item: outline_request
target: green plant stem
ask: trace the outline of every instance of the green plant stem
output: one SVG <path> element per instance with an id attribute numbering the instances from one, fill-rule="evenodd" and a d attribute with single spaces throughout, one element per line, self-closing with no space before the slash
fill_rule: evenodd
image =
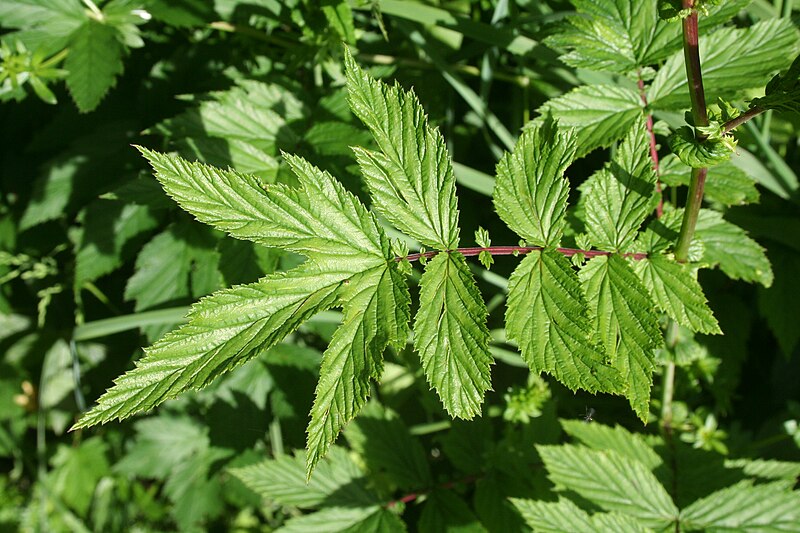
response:
<path id="1" fill-rule="evenodd" d="M 723 133 L 728 133 L 737 127 L 741 125 L 755 117 L 765 112 L 766 110 L 762 108 L 758 107 L 753 107 L 744 113 L 733 119 L 727 122 L 723 126 Z"/>
<path id="2" fill-rule="evenodd" d="M 691 111 L 695 127 L 708 126 L 708 118 L 705 100 L 699 52 L 698 21 L 698 15 L 695 10 L 683 20 L 683 41 L 686 70 L 692 107 Z M 693 237 L 704 193 L 704 187 L 708 169 L 704 168 L 692 169 L 689 190 L 680 232 L 674 250 L 676 261 L 685 262 L 688 257 L 689 246 Z M 693 9 L 695 0 L 683 0 L 683 9 Z M 705 141 L 705 135 L 696 132 L 696 139 L 700 142 Z"/>
<path id="3" fill-rule="evenodd" d="M 491 247 L 471 247 L 449 250 L 446 252 L 458 252 L 465 256 L 478 256 L 482 252 L 488 252 L 493 255 L 515 255 L 526 254 L 535 251 L 540 251 L 546 249 L 542 247 L 502 246 L 493 246 Z M 556 251 L 568 257 L 581 254 L 589 258 L 599 256 L 608 256 L 613 255 L 617 252 L 594 250 L 587 250 L 567 248 L 555 248 Z M 429 259 L 437 255 L 441 251 L 433 250 L 433 251 L 411 254 L 405 257 L 396 257 L 395 260 L 398 261 L 405 259 L 412 262 L 423 258 Z M 642 260 L 648 257 L 646 253 L 625 253 L 621 256 L 636 260 Z"/>
<path id="4" fill-rule="evenodd" d="M 695 230 L 700 208 L 702 204 L 705 182 L 708 170 L 707 168 L 695 168 L 692 169 L 686 206 L 678 239 L 675 247 L 674 254 L 677 261 L 684 262 L 688 259 L 688 254 L 689 246 L 694 235 Z"/>

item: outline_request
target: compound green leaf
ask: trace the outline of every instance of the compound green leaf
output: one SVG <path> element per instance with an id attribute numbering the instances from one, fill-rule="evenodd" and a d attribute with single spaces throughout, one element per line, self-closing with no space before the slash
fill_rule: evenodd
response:
<path id="1" fill-rule="evenodd" d="M 547 469 L 549 478 L 559 487 L 574 491 L 607 511 L 616 512 L 634 517 L 644 526 L 659 530 L 666 527 L 678 519 L 678 510 L 665 489 L 645 465 L 611 450 L 592 450 L 575 445 L 545 446 L 539 445 L 537 449 Z"/>
<path id="2" fill-rule="evenodd" d="M 358 272 L 385 262 L 390 253 L 388 241 L 374 218 L 359 201 L 328 173 L 320 170 L 299 157 L 286 155 L 286 160 L 300 181 L 301 188 L 293 188 L 280 184 L 262 185 L 257 178 L 231 170 L 223 170 L 199 163 L 191 163 L 179 157 L 138 148 L 152 165 L 157 177 L 168 194 L 199 220 L 227 232 L 234 237 L 301 253 L 318 264 L 326 263 Z"/>
<path id="3" fill-rule="evenodd" d="M 681 523 L 690 528 L 714 531 L 790 531 L 795 530 L 800 522 L 800 492 L 789 490 L 784 482 L 780 482 L 754 485 L 749 481 L 743 481 L 730 487 L 725 488 L 695 502 L 681 511 Z"/>
<path id="4" fill-rule="evenodd" d="M 593 332 L 591 323 L 586 313 L 587 304 L 578 279 L 567 257 L 551 249 L 531 252 L 520 264 L 510 278 L 506 324 L 508 337 L 519 345 L 523 357 L 534 373 L 548 372 L 572 390 L 583 389 L 592 392 L 623 392 L 625 387 L 618 370 L 607 363 L 602 345 L 592 340 Z"/>
<path id="5" fill-rule="evenodd" d="M 647 258 L 637 262 L 634 267 L 641 280 L 650 291 L 657 306 L 680 324 L 689 328 L 693 331 L 708 334 L 720 334 L 721 330 L 711 310 L 708 306 L 706 298 L 698 281 L 686 265 L 671 261 L 662 255 L 652 254 Z"/>
<path id="6" fill-rule="evenodd" d="M 376 497 L 365 487 L 364 474 L 351 459 L 345 449 L 333 445 L 326 457 L 318 465 L 314 476 L 308 481 L 306 477 L 304 453 L 299 453 L 295 456 L 280 455 L 275 458 L 244 467 L 230 470 L 232 474 L 238 478 L 249 488 L 261 496 L 282 505 L 310 509 L 322 506 L 345 506 L 362 507 L 376 504 Z"/>
<path id="7" fill-rule="evenodd" d="M 721 213 L 706 209 L 701 209 L 696 227 L 695 238 L 702 241 L 704 250 L 702 262 L 708 265 L 717 265 L 729 277 L 733 279 L 740 279 L 750 282 L 757 282 L 767 288 L 771 285 L 774 277 L 769 259 L 765 255 L 764 250 L 757 242 L 748 237 L 746 232 L 737 226 L 724 220 Z"/>
<path id="8" fill-rule="evenodd" d="M 638 121 L 619 146 L 610 164 L 589 179 L 588 189 L 584 195 L 586 218 L 586 229 L 592 243 L 601 250 L 616 251 L 629 251 L 641 224 L 654 208 L 657 201 L 656 184 L 656 177 L 649 154 L 649 140 L 643 121 Z"/>
<path id="9" fill-rule="evenodd" d="M 328 347 L 324 353 L 310 421 L 307 431 L 307 476 L 309 477 L 319 459 L 324 456 L 327 450 L 347 423 L 352 420 L 365 403 L 370 391 L 370 379 L 378 380 L 383 367 L 382 353 L 387 345 L 404 346 L 408 331 L 410 298 L 405 281 L 399 271 L 395 262 L 359 274 L 349 281 L 341 297 L 344 302 L 344 316 L 342 325 L 335 332 Z"/>
<path id="10" fill-rule="evenodd" d="M 75 32 L 71 38 L 70 51 L 64 65 L 67 71 L 66 84 L 73 99 L 81 112 L 88 112 L 94 110 L 108 91 L 115 85 L 117 76 L 123 72 L 122 56 L 124 49 L 118 38 L 118 33 L 115 28 L 92 19 L 88 19 Z"/>
<path id="11" fill-rule="evenodd" d="M 608 85 L 583 85 L 561 96 L 549 100 L 536 111 L 543 116 L 551 116 L 558 121 L 560 128 L 575 128 L 577 139 L 577 148 L 576 157 L 581 157 L 598 148 L 609 146 L 626 135 L 639 117 L 643 116 L 644 107 L 640 95 L 635 91 L 624 86 Z M 533 124 L 540 123 L 539 118 Z"/>
<path id="12" fill-rule="evenodd" d="M 761 87 L 771 74 L 788 67 L 798 50 L 798 31 L 789 19 L 774 18 L 758 22 L 746 29 L 724 28 L 709 35 L 701 35 L 699 51 L 702 60 L 704 88 L 707 101 L 713 102 L 719 97 L 734 98 L 747 89 Z M 658 109 L 688 109 L 690 105 L 686 79 L 683 52 L 678 52 L 667 60 L 653 81 L 648 94 L 651 105 Z"/>
<path id="13" fill-rule="evenodd" d="M 621 373 L 628 387 L 626 395 L 637 414 L 644 421 L 648 419 L 650 391 L 654 366 L 654 350 L 662 341 L 654 305 L 647 291 L 625 259 L 616 255 L 595 257 L 588 262 L 579 274 L 598 333 L 612 359 L 612 363 Z"/>
<path id="14" fill-rule="evenodd" d="M 574 130 L 559 130 L 556 123 L 548 120 L 541 125 L 526 129 L 520 137 L 512 153 L 506 153 L 497 166 L 497 177 L 493 194 L 495 208 L 507 225 L 529 243 L 538 246 L 554 246 L 558 244 L 564 229 L 567 198 L 569 193 L 569 184 L 563 173 L 575 158 L 576 142 Z"/>
<path id="15" fill-rule="evenodd" d="M 435 389 L 449 414 L 455 417 L 470 419 L 479 414 L 484 394 L 491 386 L 490 369 L 493 359 L 488 350 L 489 333 L 486 324 L 487 311 L 485 303 L 463 256 L 459 253 L 440 253 L 427 263 L 420 282 L 420 306 L 414 322 L 414 345 L 420 355 L 424 372 L 430 385 Z"/>
<path id="16" fill-rule="evenodd" d="M 185 391 L 204 387 L 220 375 L 237 367 L 280 340 L 314 314 L 330 307 L 335 303 L 336 291 L 351 274 L 340 272 L 328 272 L 303 266 L 286 273 L 273 274 L 254 283 L 220 291 L 201 300 L 191 308 L 186 325 L 167 335 L 145 350 L 145 356 L 136 362 L 136 367 L 116 380 L 115 385 L 100 398 L 97 404 L 78 421 L 74 428 L 86 427 L 115 419 L 123 419 L 139 412 L 148 410 Z"/>
<path id="17" fill-rule="evenodd" d="M 346 51 L 345 60 L 350 107 L 370 130 L 381 151 L 372 151 L 356 147 L 355 153 L 373 200 L 375 209 L 399 229 L 426 245 L 443 250 L 452 249 L 458 247 L 458 215 L 453 168 L 442 136 L 438 129 L 429 126 L 423 110 L 413 92 L 405 92 L 397 85 L 390 87 L 372 78 L 361 70 L 350 54 Z"/>

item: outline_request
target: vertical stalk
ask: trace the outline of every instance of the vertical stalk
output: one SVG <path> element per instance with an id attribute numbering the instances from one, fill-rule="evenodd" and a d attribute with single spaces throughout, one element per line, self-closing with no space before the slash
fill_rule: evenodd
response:
<path id="1" fill-rule="evenodd" d="M 705 100 L 699 52 L 698 15 L 696 11 L 692 13 L 682 21 L 683 29 L 683 39 L 685 63 L 691 103 L 692 107 L 691 111 L 695 127 L 707 126 L 709 122 Z M 674 251 L 676 260 L 683 262 L 687 261 L 689 245 L 694 234 L 697 220 L 703 197 L 707 168 L 692 169 L 688 195 L 681 227 Z M 693 9 L 695 0 L 683 0 L 683 9 Z M 706 139 L 703 134 L 696 134 L 696 139 L 700 142 Z"/>

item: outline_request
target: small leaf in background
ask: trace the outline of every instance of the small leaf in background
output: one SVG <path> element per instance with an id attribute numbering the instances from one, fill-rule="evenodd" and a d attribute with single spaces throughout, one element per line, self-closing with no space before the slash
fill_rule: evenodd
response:
<path id="1" fill-rule="evenodd" d="M 108 444 L 99 437 L 93 437 L 74 447 L 63 445 L 59 447 L 52 459 L 53 470 L 50 474 L 49 483 L 52 489 L 62 496 L 63 502 L 81 516 L 86 516 L 90 508 L 97 484 L 101 478 L 111 472 L 107 456 L 108 450 Z"/>
<path id="2" fill-rule="evenodd" d="M 66 80 L 67 86 L 73 99 L 81 112 L 88 112 L 94 110 L 106 94 L 116 83 L 116 79 L 123 71 L 122 57 L 124 49 L 120 41 L 117 29 L 89 18 L 71 37 L 70 52 L 64 65 L 68 73 Z"/>
<path id="3" fill-rule="evenodd" d="M 753 99 L 750 104 L 751 107 L 757 107 L 763 109 L 774 109 L 791 112 L 800 112 L 800 57 L 799 55 L 785 73 L 775 75 L 766 86 L 764 97 Z"/>
<path id="4" fill-rule="evenodd" d="M 599 451 L 572 445 L 560 446 L 537 446 L 550 478 L 558 487 L 573 491 L 607 511 L 625 514 L 637 518 L 642 525 L 656 529 L 666 528 L 679 519 L 679 512 L 666 490 L 644 464 L 624 456 L 613 450 Z"/>
<path id="5" fill-rule="evenodd" d="M 638 93 L 627 87 L 611 85 L 582 85 L 563 95 L 548 100 L 537 112 L 543 117 L 552 116 L 562 128 L 574 128 L 577 139 L 576 157 L 582 157 L 598 148 L 611 146 L 615 142 L 623 138 L 644 112 L 644 106 Z M 529 127 L 535 127 L 542 119 L 536 119 Z"/>
<path id="6" fill-rule="evenodd" d="M 753 178 L 730 162 L 724 162 L 716 165 L 708 169 L 704 192 L 704 198 L 710 201 L 718 202 L 727 206 L 740 205 L 759 202 L 760 194 Z M 670 187 L 689 184 L 691 172 L 689 168 L 682 164 L 678 158 L 671 154 L 661 159 L 659 177 L 662 183 Z"/>
<path id="7" fill-rule="evenodd" d="M 800 521 L 800 492 L 786 490 L 786 485 L 782 482 L 754 485 L 747 480 L 718 491 L 696 502 L 681 511 L 682 522 L 693 529 L 716 530 L 731 530 L 750 531 L 762 529 L 781 530 L 792 530 Z"/>
<path id="8" fill-rule="evenodd" d="M 707 304 L 705 295 L 695 276 L 685 265 L 671 261 L 662 255 L 652 254 L 646 258 L 635 263 L 634 269 L 646 287 L 650 290 L 653 300 L 660 309 L 665 312 L 678 323 L 700 333 L 713 334 L 722 334 L 718 324 Z"/>
<path id="9" fill-rule="evenodd" d="M 763 87 L 768 77 L 774 72 L 788 67 L 797 52 L 800 41 L 798 31 L 789 19 L 772 18 L 758 22 L 747 28 L 723 28 L 700 39 L 699 52 L 702 62 L 704 87 L 706 100 L 713 103 L 719 97 L 730 99 L 742 94 L 748 88 Z M 648 92 L 649 103 L 656 109 L 688 109 L 690 105 L 686 82 L 683 52 L 677 52 L 660 68 Z"/>
<path id="10" fill-rule="evenodd" d="M 417 489 L 430 486 L 432 482 L 432 477 L 425 452 L 419 441 L 412 438 L 407 428 L 395 412 L 372 401 L 363 409 L 359 415 L 346 429 L 345 436 L 352 449 L 359 453 L 371 474 L 384 474 L 391 480 L 392 484 L 407 490 Z"/>
<path id="11" fill-rule="evenodd" d="M 704 251 L 702 262 L 711 266 L 719 265 L 720 269 L 728 276 L 733 279 L 740 279 L 750 282 L 757 282 L 768 288 L 772 283 L 774 277 L 770 263 L 765 254 L 765 250 L 756 242 L 747 236 L 746 232 L 737 226 L 724 220 L 721 213 L 706 209 L 700 209 L 695 236 L 703 243 Z"/>

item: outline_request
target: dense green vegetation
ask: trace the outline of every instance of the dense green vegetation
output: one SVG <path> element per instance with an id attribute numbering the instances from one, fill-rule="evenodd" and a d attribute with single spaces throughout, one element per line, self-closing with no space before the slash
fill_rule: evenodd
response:
<path id="1" fill-rule="evenodd" d="M 800 8 L 790 0 L 349 1 L 273 0 L 6 0 L 0 3 L 0 111 L 3 121 L 0 215 L 0 531 L 526 531 L 800 530 L 800 330 L 795 302 L 800 270 Z"/>

